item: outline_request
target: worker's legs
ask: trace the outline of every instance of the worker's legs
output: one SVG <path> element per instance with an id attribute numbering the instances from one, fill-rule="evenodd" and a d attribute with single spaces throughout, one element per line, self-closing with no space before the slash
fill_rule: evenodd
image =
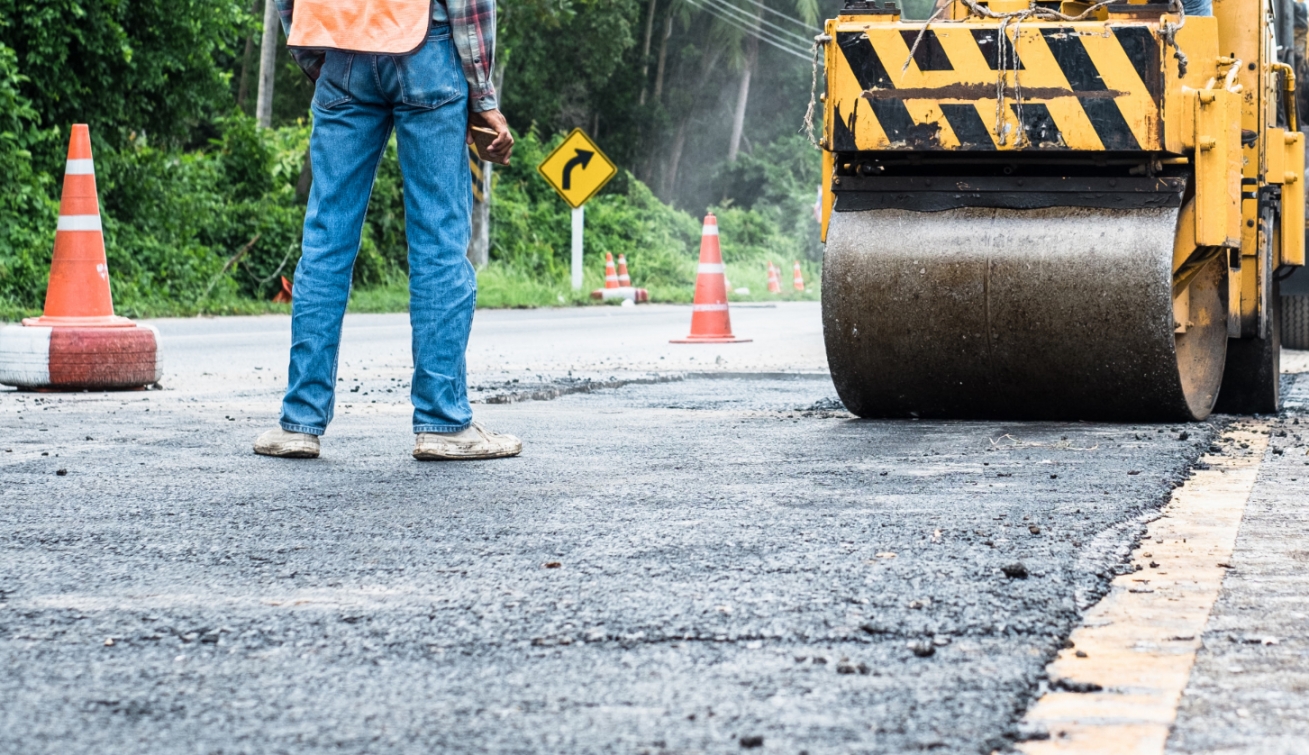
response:
<path id="1" fill-rule="evenodd" d="M 1183 7 L 1185 15 L 1190 16 L 1213 16 L 1212 8 L 1213 0 L 1183 0 Z"/>
<path id="2" fill-rule="evenodd" d="M 285 431 L 321 435 L 332 418 L 341 327 L 349 295 L 354 262 L 359 249 L 363 223 L 377 168 L 392 129 L 392 106 L 378 84 L 378 56 L 329 52 L 316 87 L 312 109 L 314 117 L 310 148 L 314 179 L 308 202 L 302 242 L 302 254 L 294 277 L 292 332 L 288 388 L 284 398 L 280 425 Z"/>
<path id="3" fill-rule="evenodd" d="M 470 235 L 471 185 L 466 142 L 467 112 L 467 85 L 447 26 L 434 27 L 425 46 L 412 55 L 394 59 L 394 72 L 402 92 L 394 112 L 400 164 L 404 180 L 406 237 L 409 245 L 410 307 L 414 369 L 412 384 L 414 433 L 451 433 L 468 427 L 473 416 L 467 395 L 465 357 L 476 297 L 476 277 L 466 255 Z"/>

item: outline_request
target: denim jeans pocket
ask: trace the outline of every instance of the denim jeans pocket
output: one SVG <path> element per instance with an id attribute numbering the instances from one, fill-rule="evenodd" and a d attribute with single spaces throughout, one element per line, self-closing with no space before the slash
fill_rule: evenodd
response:
<path id="1" fill-rule="evenodd" d="M 402 89 L 402 103 L 412 107 L 434 109 L 451 102 L 461 97 L 466 97 L 467 87 L 448 26 L 440 26 L 433 29 L 422 47 L 414 53 L 395 59 Z"/>
<path id="2" fill-rule="evenodd" d="M 313 102 L 315 106 L 325 109 L 330 109 L 350 102 L 353 98 L 350 91 L 350 77 L 355 54 L 329 50 L 326 54 L 319 78 L 316 82 Z"/>

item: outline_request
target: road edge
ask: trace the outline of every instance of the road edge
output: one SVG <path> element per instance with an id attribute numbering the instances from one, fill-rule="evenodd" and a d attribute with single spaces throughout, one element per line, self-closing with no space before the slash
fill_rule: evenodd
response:
<path id="1" fill-rule="evenodd" d="M 1189 483 L 1177 489 L 1130 555 L 1133 571 L 1113 579 L 1109 593 L 1087 611 L 1065 647 L 1047 667 L 1050 688 L 1028 709 L 1020 727 L 1033 738 L 1015 745 L 1025 755 L 1049 755 L 1053 753 L 1163 753 L 1208 620 L 1222 587 L 1244 513 L 1269 444 L 1270 420 L 1256 420 L 1229 425 L 1230 451 L 1225 454 L 1209 453 L 1201 458 Z"/>

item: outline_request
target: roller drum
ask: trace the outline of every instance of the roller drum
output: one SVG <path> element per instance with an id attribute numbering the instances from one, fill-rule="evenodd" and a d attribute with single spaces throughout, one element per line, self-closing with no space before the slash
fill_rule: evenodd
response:
<path id="1" fill-rule="evenodd" d="M 1036 210 L 968 208 L 926 213 L 895 209 L 833 213 L 823 273 L 823 320 L 829 364 L 838 393 L 851 412 L 863 417 L 934 417 L 1023 419 L 1184 420 L 1203 418 L 1211 411 L 1221 379 L 1226 343 L 1226 316 L 1220 291 L 1226 284 L 1226 266 L 1219 261 L 1209 265 L 1191 282 L 1186 333 L 1175 334 L 1172 282 L 1173 249 L 1179 211 L 1173 207 L 1123 210 L 1061 207 Z"/>

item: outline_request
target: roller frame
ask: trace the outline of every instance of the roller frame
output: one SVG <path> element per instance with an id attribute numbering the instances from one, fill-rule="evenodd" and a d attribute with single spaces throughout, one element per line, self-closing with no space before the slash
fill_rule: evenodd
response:
<path id="1" fill-rule="evenodd" d="M 1182 383 L 1212 382 L 1215 360 L 1225 377 L 1217 403 L 1222 412 L 1276 412 L 1279 341 L 1275 276 L 1304 263 L 1304 136 L 1286 128 L 1280 102 L 1294 87 L 1293 71 L 1278 62 L 1265 1 L 1216 3 L 1215 18 L 1189 18 L 1176 38 L 1191 60 L 1186 72 L 1172 54 L 1162 55 L 1159 132 L 1121 106 L 1145 151 L 1107 151 L 1034 143 L 1006 156 L 1003 139 L 980 154 L 975 143 L 951 146 L 959 131 L 957 106 L 943 118 L 930 101 L 956 98 L 929 42 L 901 71 L 893 27 L 908 46 L 921 24 L 904 24 L 890 7 L 866 3 L 827 23 L 829 89 L 825 97 L 823 235 L 829 245 L 824 280 L 824 313 L 830 363 L 843 399 L 860 416 L 967 416 L 1178 420 L 1203 417 L 1213 403 Z M 1045 267 L 1045 280 L 1013 278 L 1006 296 L 991 290 L 980 307 L 1030 306 L 1031 320 L 989 337 L 993 364 L 996 345 L 1019 334 L 1046 348 L 1012 348 L 988 373 L 954 352 L 950 340 L 968 335 L 972 288 L 995 288 L 996 278 L 950 275 L 977 263 L 976 228 L 940 240 L 941 217 L 1032 217 L 1055 223 L 1047 208 L 1140 215 L 1136 208 L 1175 207 L 1182 202 L 1202 208 L 1173 233 L 1174 254 L 1159 234 L 1130 260 L 1106 244 Z M 1198 339 L 1174 322 L 1175 350 L 1169 358 L 1163 323 L 1196 297 L 1221 300 L 1200 309 L 1224 318 L 1230 342 L 1206 323 Z M 1119 314 L 1116 346 L 1093 340 L 1052 316 L 1070 306 L 1095 319 Z M 1067 374 L 1041 361 L 1041 355 L 1078 358 L 1077 346 L 1058 344 L 1061 336 L 1118 367 L 1098 374 L 1092 366 Z M 965 47 L 958 30 L 997 24 L 970 16 L 957 1 L 946 17 L 964 20 L 964 27 L 936 26 L 956 67 Z M 1030 258 L 1045 232 L 1038 230 L 989 252 L 1004 265 Z M 898 127 L 887 102 L 902 100 L 919 126 L 877 146 L 850 147 Z M 838 84 L 844 69 L 875 85 L 860 97 L 868 100 L 856 134 L 848 83 Z M 927 277 L 942 278 L 938 286 L 915 287 L 904 266 L 929 252 L 938 253 Z M 1159 24 L 1160 10 L 1142 15 L 1129 6 L 1112 6 L 1106 15 L 1111 24 Z M 1050 77 L 1031 66 L 1047 52 L 1035 41 L 1023 43 L 1027 86 L 1041 86 Z M 853 54 L 867 55 L 850 31 L 864 28 L 884 67 L 876 75 Z M 1085 44 L 1101 71 L 1125 81 L 1097 42 Z M 969 384 L 970 403 L 937 390 L 952 380 Z M 859 321 L 883 343 L 856 343 L 851 323 Z M 1073 168 L 1061 174 L 1050 162 L 1093 161 L 1099 169 Z M 1202 358 L 1193 353 L 1199 340 L 1214 344 Z M 935 118 L 943 125 L 940 142 L 927 127 Z M 1164 306 L 1169 283 L 1178 296 L 1173 306 Z M 1057 290 L 1065 308 L 1042 301 Z M 903 314 L 887 314 L 886 302 L 902 304 Z M 928 236 L 938 241 L 932 250 L 915 246 Z M 1068 138 L 1095 144 L 1084 130 Z M 1130 177 L 1114 165 L 1134 161 Z M 1046 34 L 1051 53 L 1064 43 Z M 902 222 L 916 212 L 920 218 L 912 227 Z M 1134 354 L 1138 374 L 1126 377 Z M 1043 387 L 1063 380 L 1062 391 Z M 1086 85 L 1072 84 L 1082 98 Z"/>

